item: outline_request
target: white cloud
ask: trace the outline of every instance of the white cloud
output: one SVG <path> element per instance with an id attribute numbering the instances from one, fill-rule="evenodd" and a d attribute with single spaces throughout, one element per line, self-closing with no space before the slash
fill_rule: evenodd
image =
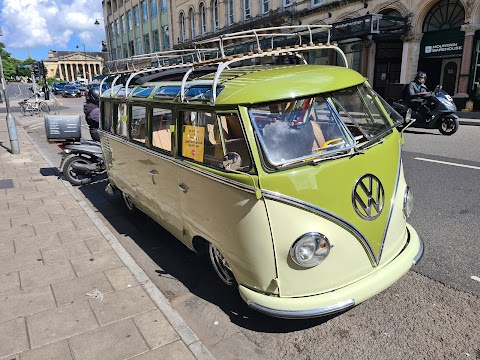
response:
<path id="1" fill-rule="evenodd" d="M 0 0 L 1 7 L 0 22 L 4 36 L 1 40 L 8 48 L 19 49 L 42 47 L 48 47 L 59 50 L 65 49 L 68 43 L 72 37 L 77 37 L 88 47 L 99 47 L 101 40 L 105 38 L 104 29 L 94 25 L 95 20 L 103 18 L 101 0 Z"/>

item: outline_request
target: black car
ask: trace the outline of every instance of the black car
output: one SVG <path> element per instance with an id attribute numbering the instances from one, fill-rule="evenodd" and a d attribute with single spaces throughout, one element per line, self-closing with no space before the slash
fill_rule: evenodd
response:
<path id="1" fill-rule="evenodd" d="M 63 88 L 62 92 L 62 96 L 65 97 L 80 97 L 81 95 L 81 93 L 77 86 L 73 85 L 65 85 Z"/>
<path id="2" fill-rule="evenodd" d="M 56 96 L 59 93 L 61 93 L 64 87 L 67 83 L 65 82 L 55 82 L 53 83 L 52 84 L 52 91 Z"/>
<path id="3" fill-rule="evenodd" d="M 96 82 L 94 83 L 90 83 L 87 87 L 87 91 L 92 88 L 96 88 L 99 89 L 100 87 L 100 82 Z M 102 87 L 102 91 L 100 92 L 103 92 L 109 89 L 110 88 L 108 84 L 104 83 Z"/>

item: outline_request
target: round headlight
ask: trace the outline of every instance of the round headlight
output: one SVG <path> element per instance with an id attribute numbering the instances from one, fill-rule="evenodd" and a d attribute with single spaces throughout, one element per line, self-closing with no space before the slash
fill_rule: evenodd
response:
<path id="1" fill-rule="evenodd" d="M 406 217 L 408 218 L 410 215 L 413 209 L 413 195 L 411 189 L 407 186 L 405 190 L 404 198 L 403 211 Z"/>
<path id="2" fill-rule="evenodd" d="M 293 261 L 300 266 L 309 268 L 320 264 L 329 254 L 331 246 L 328 239 L 323 235 L 319 233 L 306 233 L 294 242 L 290 250 L 290 255 Z"/>

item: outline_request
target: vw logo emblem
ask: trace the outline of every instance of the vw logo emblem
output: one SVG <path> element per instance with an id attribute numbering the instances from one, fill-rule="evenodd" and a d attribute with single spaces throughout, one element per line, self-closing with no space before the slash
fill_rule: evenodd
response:
<path id="1" fill-rule="evenodd" d="M 356 213 L 363 219 L 371 221 L 379 217 L 383 210 L 385 198 L 383 186 L 378 178 L 371 174 L 367 174 L 358 179 L 353 189 L 352 202 Z"/>

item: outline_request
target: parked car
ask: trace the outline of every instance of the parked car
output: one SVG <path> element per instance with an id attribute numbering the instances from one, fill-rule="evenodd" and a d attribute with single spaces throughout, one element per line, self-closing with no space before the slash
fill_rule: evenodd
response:
<path id="1" fill-rule="evenodd" d="M 76 85 L 65 85 L 63 88 L 62 92 L 62 96 L 65 97 L 80 97 L 81 95 L 81 93 L 79 89 Z"/>
<path id="2" fill-rule="evenodd" d="M 87 89 L 87 91 L 92 88 L 100 88 L 100 82 L 96 83 L 92 83 L 88 84 Z M 108 84 L 104 83 L 102 86 L 102 91 L 100 92 L 103 92 L 109 89 L 110 88 Z"/>
<path id="3" fill-rule="evenodd" d="M 52 85 L 52 91 L 56 96 L 59 93 L 61 93 L 64 87 L 67 83 L 65 82 L 53 82 Z"/>
<path id="4" fill-rule="evenodd" d="M 87 91 L 87 87 L 83 82 L 79 81 L 75 81 L 75 84 L 78 88 L 81 93 L 81 96 L 85 96 L 85 95 Z"/>

